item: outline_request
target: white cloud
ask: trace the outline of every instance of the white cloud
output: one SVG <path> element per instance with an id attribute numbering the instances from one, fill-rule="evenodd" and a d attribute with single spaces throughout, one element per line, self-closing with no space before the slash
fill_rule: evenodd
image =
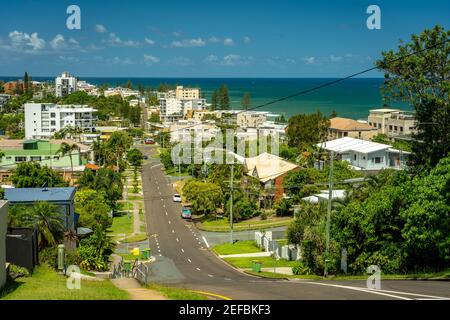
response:
<path id="1" fill-rule="evenodd" d="M 147 38 L 144 39 L 144 40 L 146 44 L 150 45 L 154 45 L 155 43 L 155 41 L 151 39 Z"/>
<path id="2" fill-rule="evenodd" d="M 173 47 L 201 47 L 205 46 L 206 43 L 205 42 L 202 38 L 197 38 L 195 39 L 190 39 L 179 41 L 173 41 L 171 45 Z"/>
<path id="3" fill-rule="evenodd" d="M 65 39 L 63 35 L 59 34 L 57 34 L 51 42 L 50 40 L 50 46 L 54 49 L 56 50 L 61 48 L 65 46 Z"/>
<path id="4" fill-rule="evenodd" d="M 224 45 L 229 46 L 233 46 L 234 44 L 234 43 L 233 39 L 229 38 L 225 38 L 227 39 L 224 39 Z"/>
<path id="5" fill-rule="evenodd" d="M 213 36 L 214 37 L 210 37 L 208 40 L 208 42 L 213 43 L 217 43 L 221 42 L 221 39 L 217 37 Z"/>
<path id="6" fill-rule="evenodd" d="M 71 56 L 59 56 L 59 59 L 65 62 L 72 63 L 81 61 L 79 59 L 79 58 Z"/>
<path id="7" fill-rule="evenodd" d="M 107 32 L 107 28 L 103 25 L 101 24 L 97 24 L 95 27 L 95 31 L 98 33 L 105 33 Z"/>
<path id="8" fill-rule="evenodd" d="M 250 37 L 246 36 L 243 38 L 243 42 L 246 44 L 250 43 L 251 41 Z"/>
<path id="9" fill-rule="evenodd" d="M 247 65 L 248 64 L 252 61 L 253 61 L 253 57 L 251 56 L 247 57 L 243 57 L 237 54 L 228 54 L 221 58 L 218 57 L 214 55 L 210 55 L 205 58 L 204 62 L 208 64 L 227 66 Z"/>
<path id="10" fill-rule="evenodd" d="M 41 38 L 39 38 L 38 33 L 35 32 L 30 35 L 28 33 L 20 32 L 16 30 L 14 31 L 9 33 L 9 36 L 13 49 L 19 49 L 17 50 L 30 48 L 34 51 L 40 50 L 44 48 L 45 46 L 45 40 Z"/>
<path id="11" fill-rule="evenodd" d="M 111 63 L 117 65 L 128 65 L 133 64 L 133 61 L 131 59 L 127 58 L 122 59 L 122 58 L 117 57 L 117 56 L 110 60 L 107 60 L 108 63 Z"/>
<path id="12" fill-rule="evenodd" d="M 140 43 L 135 41 L 129 40 L 123 40 L 120 38 L 114 33 L 110 33 L 108 39 L 104 39 L 102 42 L 108 45 L 118 47 L 136 47 L 140 46 Z"/>
<path id="13" fill-rule="evenodd" d="M 144 55 L 144 62 L 147 64 L 152 64 L 157 63 L 161 60 L 156 57 L 151 55 L 145 54 Z"/>
<path id="14" fill-rule="evenodd" d="M 172 36 L 179 37 L 183 34 L 181 32 L 177 31 L 176 31 L 172 33 L 174 35 Z"/>
<path id="15" fill-rule="evenodd" d="M 342 56 L 338 56 L 330 55 L 329 57 L 330 61 L 335 62 L 337 62 L 342 61 L 343 57 Z"/>
<path id="16" fill-rule="evenodd" d="M 219 62 L 219 58 L 215 55 L 210 55 L 205 58 L 205 62 L 210 63 L 217 63 Z"/>
<path id="17" fill-rule="evenodd" d="M 170 60 L 169 59 L 169 64 L 173 64 L 179 66 L 188 66 L 193 64 L 192 60 L 188 58 L 184 57 L 177 57 Z"/>
<path id="18" fill-rule="evenodd" d="M 314 57 L 304 57 L 302 60 L 306 62 L 306 64 L 314 64 L 316 62 L 316 58 Z"/>

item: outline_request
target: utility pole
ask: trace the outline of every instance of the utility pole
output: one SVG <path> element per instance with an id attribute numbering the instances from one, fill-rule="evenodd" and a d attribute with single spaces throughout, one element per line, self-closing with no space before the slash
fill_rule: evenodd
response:
<path id="1" fill-rule="evenodd" d="M 230 243 L 233 244 L 233 193 L 234 191 L 233 186 L 234 168 L 234 160 L 233 158 L 233 162 L 231 165 L 231 170 L 230 189 Z"/>
<path id="2" fill-rule="evenodd" d="M 334 153 L 335 152 L 331 151 L 330 158 L 330 162 L 329 183 L 329 188 L 327 213 L 326 230 L 326 248 L 325 255 L 324 276 L 327 277 L 328 275 L 328 268 L 329 256 L 330 234 L 330 223 L 331 215 L 332 203 L 333 181 L 333 175 L 334 157 Z"/>

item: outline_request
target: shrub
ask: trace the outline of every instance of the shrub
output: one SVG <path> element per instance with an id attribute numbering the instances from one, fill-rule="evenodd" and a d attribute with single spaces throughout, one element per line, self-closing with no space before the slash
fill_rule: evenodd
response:
<path id="1" fill-rule="evenodd" d="M 42 249 L 39 253 L 39 263 L 42 265 L 46 265 L 52 268 L 56 268 L 57 264 L 58 251 L 57 247 L 47 247 L 49 248 Z"/>
<path id="2" fill-rule="evenodd" d="M 292 266 L 292 271 L 294 275 L 308 275 L 312 274 L 312 272 L 310 268 L 302 261 L 299 261 L 293 268 Z"/>
<path id="3" fill-rule="evenodd" d="M 29 271 L 26 268 L 22 267 L 12 264 L 10 264 L 9 269 L 9 274 L 12 279 L 15 279 L 21 277 L 29 277 L 30 275 Z"/>

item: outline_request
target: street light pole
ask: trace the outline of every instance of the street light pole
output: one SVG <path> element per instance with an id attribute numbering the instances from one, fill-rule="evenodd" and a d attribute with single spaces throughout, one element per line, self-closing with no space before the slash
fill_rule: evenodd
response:
<path id="1" fill-rule="evenodd" d="M 333 181 L 333 173 L 334 157 L 334 153 L 335 152 L 331 151 L 330 158 L 330 168 L 329 177 L 328 204 L 327 211 L 326 232 L 326 248 L 325 255 L 324 276 L 327 277 L 328 275 L 329 248 L 330 242 L 330 223 L 331 215 L 332 203 Z"/>

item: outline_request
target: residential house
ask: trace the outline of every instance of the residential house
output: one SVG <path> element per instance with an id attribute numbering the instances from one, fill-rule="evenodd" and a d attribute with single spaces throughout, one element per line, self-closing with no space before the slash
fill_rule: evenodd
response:
<path id="1" fill-rule="evenodd" d="M 63 224 L 66 230 L 75 230 L 75 219 L 74 200 L 76 188 L 72 187 L 65 188 L 13 188 L 5 189 L 5 199 L 9 201 L 10 205 L 32 205 L 41 201 L 50 203 L 56 206 L 60 211 Z"/>
<path id="2" fill-rule="evenodd" d="M 0 178 L 3 183 L 9 183 L 9 179 L 12 172 L 16 165 L 23 162 L 36 162 L 49 167 L 57 171 L 62 174 L 64 178 L 69 178 L 74 181 L 77 175 L 84 170 L 84 164 L 87 163 L 87 159 L 92 157 L 91 150 L 88 146 L 69 140 L 52 140 L 48 141 L 40 140 L 10 140 L 4 139 L 0 141 L 0 150 L 5 154 L 0 159 Z M 57 153 L 63 142 L 70 144 L 76 144 L 80 151 L 75 151 L 71 154 L 74 173 L 72 177 L 70 156 Z"/>
<path id="3" fill-rule="evenodd" d="M 97 118 L 95 114 L 98 111 L 86 105 L 60 105 L 49 103 L 25 103 L 25 137 L 28 139 L 47 139 L 52 137 L 57 132 L 64 128 L 69 127 L 80 128 L 83 133 L 95 133 L 95 125 Z"/>
<path id="4" fill-rule="evenodd" d="M 387 135 L 388 137 L 403 136 L 409 136 L 415 133 L 416 120 L 413 112 L 396 109 L 392 109 L 385 108 L 381 109 L 369 110 L 368 124 L 374 128 L 378 129 L 378 133 Z"/>
<path id="5" fill-rule="evenodd" d="M 299 169 L 299 166 L 293 163 L 287 161 L 275 155 L 264 152 L 255 157 L 246 158 L 244 161 L 245 173 L 250 176 L 257 178 L 264 188 L 268 187 L 272 185 L 275 188 L 274 193 L 274 201 L 281 199 L 284 195 L 283 180 L 288 173 Z"/>
<path id="6" fill-rule="evenodd" d="M 176 99 L 185 100 L 197 100 L 201 98 L 200 92 L 200 88 L 189 88 L 181 86 L 177 86 L 175 90 L 175 97 Z"/>
<path id="7" fill-rule="evenodd" d="M 23 91 L 24 89 L 24 84 L 22 80 L 19 80 L 15 81 L 11 81 L 4 83 L 3 87 L 4 89 L 4 93 L 7 94 L 16 94 L 18 90 L 19 91 Z"/>
<path id="8" fill-rule="evenodd" d="M 6 258 L 6 235 L 7 231 L 8 211 L 8 202 L 0 199 L 0 291 L 5 284 L 7 279 Z"/>
<path id="9" fill-rule="evenodd" d="M 332 151 L 336 153 L 336 158 L 349 162 L 356 170 L 378 170 L 388 168 L 400 169 L 404 168 L 410 153 L 405 151 L 395 149 L 390 145 L 382 144 L 349 137 L 345 137 L 339 139 L 317 144 L 317 146 L 328 151 Z"/>
<path id="10" fill-rule="evenodd" d="M 327 202 L 328 202 L 329 198 L 329 190 L 321 190 L 320 193 L 310 196 L 302 198 L 302 200 L 312 203 Z M 344 200 L 346 197 L 346 191 L 344 190 L 332 190 L 332 201 L 335 200 Z"/>
<path id="11" fill-rule="evenodd" d="M 360 122 L 352 119 L 337 117 L 330 119 L 330 125 L 328 131 L 328 140 L 332 140 L 344 137 L 359 138 L 357 139 L 369 140 L 373 137 L 378 134 L 378 130 L 369 124 Z"/>
<path id="12" fill-rule="evenodd" d="M 266 122 L 267 118 L 267 112 L 257 111 L 246 111 L 244 112 L 240 112 L 236 114 L 236 123 L 238 127 L 245 128 L 256 128 L 260 125 L 264 124 Z"/>

